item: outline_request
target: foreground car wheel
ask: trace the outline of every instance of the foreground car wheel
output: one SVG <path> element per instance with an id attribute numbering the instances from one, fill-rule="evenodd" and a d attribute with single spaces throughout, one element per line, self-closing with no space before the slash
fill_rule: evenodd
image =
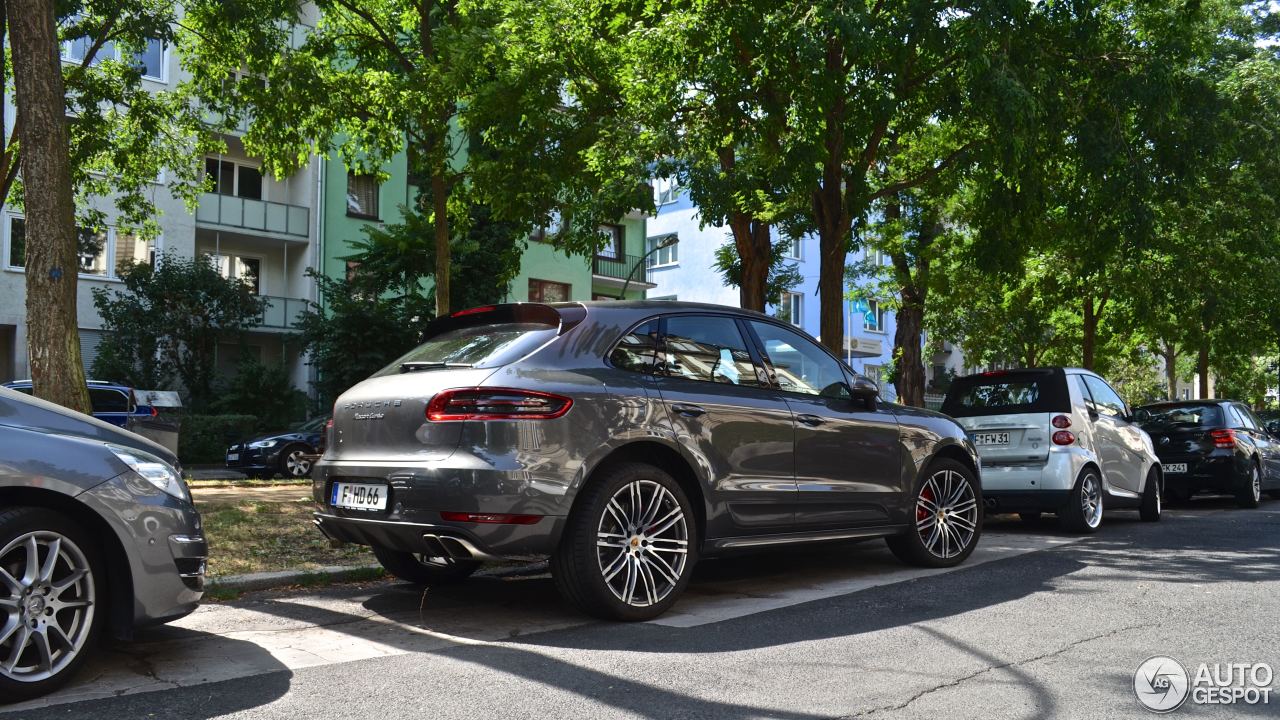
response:
<path id="1" fill-rule="evenodd" d="M 447 584 L 464 580 L 477 570 L 481 563 L 473 561 L 463 561 L 442 557 L 433 557 L 373 545 L 372 551 L 383 568 L 399 579 L 418 585 L 436 585 Z"/>
<path id="2" fill-rule="evenodd" d="M 101 575 L 93 544 L 66 518 L 46 509 L 19 507 L 0 513 L 0 698 L 17 701 L 45 694 L 64 684 L 82 664 L 95 637 L 100 617 L 96 607 Z"/>
<path id="3" fill-rule="evenodd" d="M 1251 463 L 1249 473 L 1235 495 L 1238 507 L 1250 509 L 1259 507 L 1261 498 L 1261 474 L 1257 465 Z"/>
<path id="4" fill-rule="evenodd" d="M 695 520 L 691 505 L 679 484 L 665 471 L 645 464 L 629 463 L 608 469 L 583 490 L 552 563 L 552 573 L 562 595 L 586 612 L 601 618 L 632 621 L 654 618 L 666 611 L 686 588 L 697 556 Z"/>
<path id="5" fill-rule="evenodd" d="M 927 567 L 949 567 L 961 563 L 971 554 L 981 535 L 983 523 L 981 492 L 971 470 L 958 462 L 944 459 L 934 463 L 918 487 L 914 509 L 915 528 L 905 533 L 885 538 L 891 550 L 900 559 L 910 564 Z"/>
<path id="6" fill-rule="evenodd" d="M 1140 516 L 1141 520 L 1149 522 L 1159 521 L 1162 514 L 1162 505 L 1159 474 L 1153 465 L 1149 472 L 1140 507 Z"/>
<path id="7" fill-rule="evenodd" d="M 1069 531 L 1089 533 L 1096 532 L 1101 525 L 1104 511 L 1104 505 L 1101 479 L 1096 470 L 1087 467 L 1081 474 L 1070 493 L 1067 504 L 1059 514 L 1061 525 Z"/>
<path id="8" fill-rule="evenodd" d="M 282 453 L 280 459 L 280 473 L 287 478 L 303 478 L 310 475 L 312 464 L 307 457 L 309 453 L 307 448 L 300 446 L 291 446 Z"/>

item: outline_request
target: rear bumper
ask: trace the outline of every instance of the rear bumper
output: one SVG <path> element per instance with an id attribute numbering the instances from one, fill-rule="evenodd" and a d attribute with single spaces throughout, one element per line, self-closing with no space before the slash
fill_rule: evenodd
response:
<path id="1" fill-rule="evenodd" d="M 1205 491 L 1218 492 L 1230 492 L 1236 490 L 1245 478 L 1248 468 L 1248 460 L 1233 453 L 1217 456 L 1186 458 L 1161 458 L 1162 464 L 1177 463 L 1187 463 L 1188 473 L 1165 473 L 1164 487 L 1168 489 L 1195 492 Z"/>
<path id="2" fill-rule="evenodd" d="M 533 525 L 444 524 L 410 523 L 384 520 L 343 517 L 317 511 L 314 522 L 321 533 L 332 540 L 371 546 L 375 545 L 397 550 L 463 560 L 489 561 L 498 559 L 549 555 L 555 546 L 551 539 L 559 536 L 562 518 L 545 517 Z"/>
<path id="3" fill-rule="evenodd" d="M 1021 465 L 982 464 L 982 476 L 984 495 L 989 495 L 995 492 L 1022 493 L 1067 492 L 1073 487 L 1080 471 L 1091 458 L 1079 447 L 1056 447 L 1050 450 L 1044 463 Z"/>

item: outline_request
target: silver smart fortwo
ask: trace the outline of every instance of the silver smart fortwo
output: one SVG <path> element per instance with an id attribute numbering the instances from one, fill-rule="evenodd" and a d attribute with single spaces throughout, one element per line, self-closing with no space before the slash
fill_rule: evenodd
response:
<path id="1" fill-rule="evenodd" d="M 676 602 L 700 556 L 759 547 L 884 536 L 895 554 L 911 563 L 938 568 L 960 563 L 973 551 L 982 531 L 982 495 L 976 453 L 959 424 L 937 413 L 883 402 L 875 386 L 794 327 L 757 313 L 719 306 L 661 302 L 503 304 L 461 311 L 429 325 L 424 344 L 338 398 L 324 455 L 312 471 L 318 527 L 333 540 L 369 544 L 385 568 L 405 580 L 426 584 L 465 577 L 484 561 L 500 557 L 550 555 L 553 576 L 564 595 L 589 613 L 630 621 L 657 616 Z"/>

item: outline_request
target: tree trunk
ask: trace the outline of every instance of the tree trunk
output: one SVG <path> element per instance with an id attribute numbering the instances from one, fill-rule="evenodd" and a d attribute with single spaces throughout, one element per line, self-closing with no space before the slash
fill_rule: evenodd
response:
<path id="1" fill-rule="evenodd" d="M 78 271 L 77 242 L 65 100 L 52 0 L 14 0 L 6 4 L 13 57 L 14 89 L 19 123 L 22 130 L 20 159 L 25 192 L 26 232 L 25 258 L 27 302 L 28 344 L 33 391 L 36 396 L 87 414 L 91 412 L 81 355 L 76 300 Z"/>
<path id="2" fill-rule="evenodd" d="M 1206 332 L 1202 338 L 1198 352 L 1197 365 L 1198 379 L 1199 399 L 1206 399 L 1210 397 L 1208 382 L 1210 349 L 1209 346 L 1208 335 Z"/>
<path id="3" fill-rule="evenodd" d="M 820 312 L 819 335 L 823 345 L 842 358 L 845 353 L 844 345 L 845 321 L 844 311 L 845 295 L 845 260 L 847 253 L 846 232 L 832 228 L 824 228 L 820 233 L 819 302 Z"/>
<path id="4" fill-rule="evenodd" d="M 436 317 L 444 317 L 451 312 L 450 296 L 451 288 L 450 280 L 451 262 L 450 232 L 447 211 L 448 198 L 445 180 L 442 169 L 437 169 L 432 175 L 431 180 L 433 212 L 433 224 L 436 256 L 435 267 L 435 295 Z"/>
<path id="5" fill-rule="evenodd" d="M 1170 342 L 1165 344 L 1163 355 L 1165 366 L 1165 371 L 1168 389 L 1167 396 L 1169 400 L 1177 400 L 1177 370 L 1176 366 L 1177 356 L 1177 348 L 1175 343 Z"/>
<path id="6" fill-rule="evenodd" d="M 730 219 L 730 227 L 741 264 L 740 303 L 743 308 L 764 312 L 767 300 L 766 295 L 772 255 L 772 241 L 769 225 L 741 213 L 734 213 Z"/>
<path id="7" fill-rule="evenodd" d="M 908 406 L 924 407 L 924 395 L 925 375 L 922 355 L 921 336 L 923 323 L 924 307 L 916 298 L 908 302 L 907 297 L 913 291 L 903 291 L 903 303 L 896 314 L 895 345 L 895 355 L 897 359 L 897 390 L 900 402 Z"/>

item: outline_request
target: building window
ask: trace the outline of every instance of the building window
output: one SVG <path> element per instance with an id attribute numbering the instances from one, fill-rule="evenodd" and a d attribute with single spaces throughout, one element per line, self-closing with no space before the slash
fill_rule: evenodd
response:
<path id="1" fill-rule="evenodd" d="M 212 188 L 213 193 L 261 201 L 263 185 L 260 169 L 254 166 L 239 164 L 230 160 L 208 157 L 205 163 L 205 173 L 206 181 Z"/>
<path id="2" fill-rule="evenodd" d="M 569 300 L 571 289 L 570 284 L 530 278 L 528 296 L 530 302 L 564 302 Z"/>
<path id="3" fill-rule="evenodd" d="M 671 234 L 646 238 L 646 252 L 650 252 L 647 263 L 649 267 L 658 267 L 678 264 L 678 242 L 671 242 L 675 239 Z M 666 247 L 660 247 L 665 243 Z"/>
<path id="4" fill-rule="evenodd" d="M 348 172 L 347 199 L 347 216 L 374 219 L 378 219 L 379 199 L 379 184 L 376 175 L 354 172 Z"/>
<path id="5" fill-rule="evenodd" d="M 881 306 L 879 301 L 875 299 L 869 299 L 867 303 L 868 308 L 864 316 L 864 330 L 874 332 L 886 332 L 885 325 L 885 311 Z"/>
<path id="6" fill-rule="evenodd" d="M 599 227 L 599 232 L 607 237 L 607 244 L 596 253 L 598 257 L 613 259 L 621 259 L 623 256 L 623 250 L 624 228 L 618 225 L 603 225 Z"/>
<path id="7" fill-rule="evenodd" d="M 167 48 L 164 42 L 157 38 L 147 39 L 146 47 L 139 52 L 133 52 L 130 63 L 144 78 L 159 82 L 167 82 Z M 62 43 L 61 56 L 64 61 L 82 63 L 95 41 L 92 37 L 82 36 Z M 107 41 L 95 53 L 91 65 L 96 65 L 107 59 L 126 61 L 126 57 L 113 42 Z"/>
<path id="8" fill-rule="evenodd" d="M 8 251 L 7 263 L 9 267 L 20 268 L 25 267 L 25 219 L 20 217 L 10 217 L 8 225 Z"/>
<path id="9" fill-rule="evenodd" d="M 784 256 L 787 259 L 800 261 L 803 260 L 803 245 L 801 239 L 797 238 L 793 238 L 786 241 Z"/>
<path id="10" fill-rule="evenodd" d="M 802 325 L 803 294 L 791 292 L 783 292 L 777 315 L 778 319 L 782 320 L 798 327 Z"/>
<path id="11" fill-rule="evenodd" d="M 655 198 L 655 204 L 659 206 L 672 203 L 678 199 L 679 193 L 679 186 L 676 178 L 657 178 L 654 180 Z"/>
<path id="12" fill-rule="evenodd" d="M 141 73 L 143 77 L 154 79 L 163 82 L 165 77 L 165 45 L 160 39 L 148 39 L 146 46 L 142 51 L 134 54 L 133 64 Z"/>
<path id="13" fill-rule="evenodd" d="M 83 275 L 104 276 L 108 275 L 108 253 L 109 236 L 106 230 L 98 230 L 83 228 L 77 228 L 77 250 L 79 273 Z"/>
<path id="14" fill-rule="evenodd" d="M 154 265 L 156 252 L 154 241 L 144 239 L 138 235 L 118 232 L 116 236 L 115 249 L 114 276 L 119 278 L 124 276 L 133 266 L 141 264 Z"/>
<path id="15" fill-rule="evenodd" d="M 223 278 L 239 280 L 247 286 L 254 295 L 262 295 L 261 274 L 262 262 L 261 258 L 227 254 L 205 253 Z"/>

